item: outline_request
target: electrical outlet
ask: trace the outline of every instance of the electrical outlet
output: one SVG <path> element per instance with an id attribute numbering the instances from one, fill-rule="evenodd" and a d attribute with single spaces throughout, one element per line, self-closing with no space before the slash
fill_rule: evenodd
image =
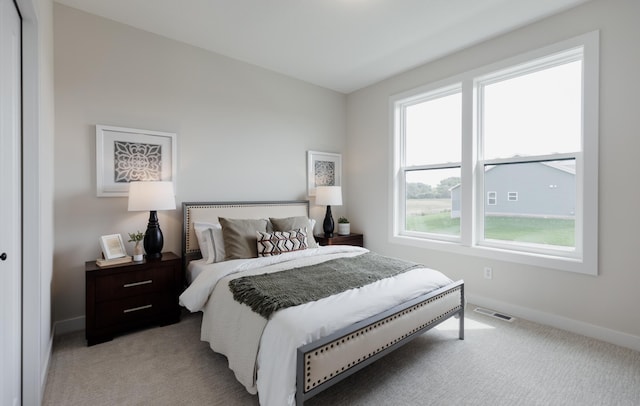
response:
<path id="1" fill-rule="evenodd" d="M 490 267 L 484 267 L 484 278 L 487 279 L 491 280 L 492 278 L 492 268 Z"/>

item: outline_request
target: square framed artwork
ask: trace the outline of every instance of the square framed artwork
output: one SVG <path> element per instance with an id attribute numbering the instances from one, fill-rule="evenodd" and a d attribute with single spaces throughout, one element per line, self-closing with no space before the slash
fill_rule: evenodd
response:
<path id="1" fill-rule="evenodd" d="M 176 157 L 176 134 L 172 133 L 101 125 L 96 125 L 96 187 L 98 197 L 111 197 L 128 196 L 129 181 L 173 181 L 175 187 L 177 170 Z"/>
<path id="2" fill-rule="evenodd" d="M 125 257 L 126 253 L 124 242 L 120 234 L 114 234 L 110 235 L 100 236 L 100 243 L 104 257 L 104 258 L 108 260 Z"/>
<path id="3" fill-rule="evenodd" d="M 341 169 L 342 163 L 341 154 L 313 151 L 307 151 L 307 162 L 308 166 L 307 170 L 308 174 L 308 196 L 315 196 L 317 186 L 341 186 Z"/>

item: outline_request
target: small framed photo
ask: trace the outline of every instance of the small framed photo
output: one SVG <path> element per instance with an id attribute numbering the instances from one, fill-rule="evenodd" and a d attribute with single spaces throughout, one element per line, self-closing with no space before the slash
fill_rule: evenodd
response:
<path id="1" fill-rule="evenodd" d="M 341 167 L 342 163 L 340 154 L 314 151 L 307 151 L 307 162 L 308 166 L 307 170 L 308 174 L 308 196 L 315 196 L 317 186 L 341 186 Z"/>
<path id="2" fill-rule="evenodd" d="M 96 189 L 98 197 L 111 197 L 128 196 L 129 183 L 133 181 L 171 181 L 176 183 L 177 164 L 176 137 L 175 133 L 162 132 L 101 125 L 96 125 Z"/>
<path id="3" fill-rule="evenodd" d="M 100 237 L 100 242 L 103 253 L 105 259 L 113 259 L 125 257 L 127 255 L 125 249 L 124 242 L 120 234 L 113 234 Z"/>

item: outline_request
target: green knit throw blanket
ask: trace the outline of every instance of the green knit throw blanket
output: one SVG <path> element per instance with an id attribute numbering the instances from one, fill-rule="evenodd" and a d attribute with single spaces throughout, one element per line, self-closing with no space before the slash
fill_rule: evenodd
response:
<path id="1" fill-rule="evenodd" d="M 351 289 L 361 287 L 381 279 L 388 278 L 421 266 L 420 264 L 383 256 L 369 252 L 355 257 L 340 258 L 327 261 L 322 263 L 271 273 L 242 277 L 229 281 L 229 286 L 235 300 L 249 306 L 256 312 L 268 319 L 272 313 L 278 310 L 316 300 Z"/>

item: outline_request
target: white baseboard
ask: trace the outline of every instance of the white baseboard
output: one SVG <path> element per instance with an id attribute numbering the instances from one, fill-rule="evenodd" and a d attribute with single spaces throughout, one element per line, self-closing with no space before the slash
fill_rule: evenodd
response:
<path id="1" fill-rule="evenodd" d="M 72 332 L 80 331 L 85 329 L 85 316 L 81 316 L 75 318 L 58 321 L 54 323 L 54 335 L 56 336 Z"/>
<path id="2" fill-rule="evenodd" d="M 474 295 L 466 295 L 466 299 L 470 303 L 534 322 L 546 325 L 617 345 L 637 351 L 640 351 L 640 337 L 599 326 L 575 320 L 549 313 L 539 311 L 487 298 Z"/>

